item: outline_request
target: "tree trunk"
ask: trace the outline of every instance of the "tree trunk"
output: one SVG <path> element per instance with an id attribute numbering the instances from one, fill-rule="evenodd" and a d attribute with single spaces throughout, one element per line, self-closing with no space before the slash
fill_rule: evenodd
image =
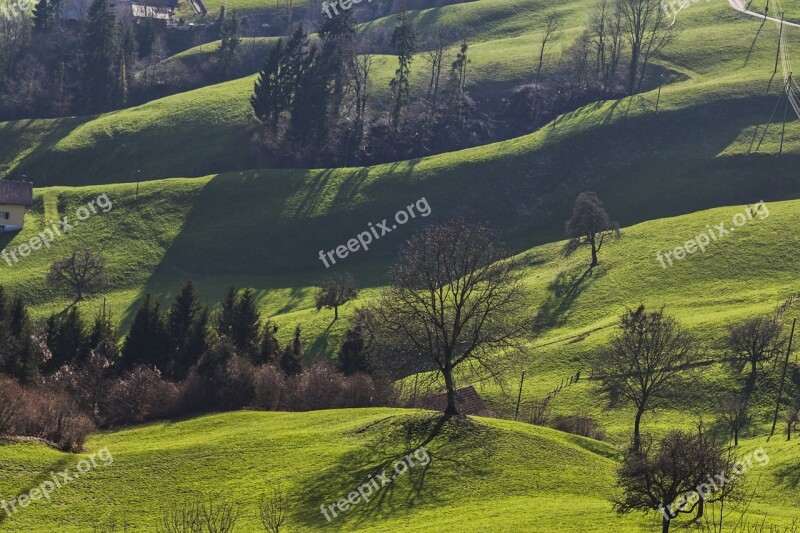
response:
<path id="1" fill-rule="evenodd" d="M 696 519 L 699 519 L 703 517 L 704 511 L 704 504 L 705 502 L 701 495 L 701 497 L 698 503 L 697 511 L 696 515 Z"/>
<path id="2" fill-rule="evenodd" d="M 456 396 L 454 383 L 452 375 L 452 368 L 448 363 L 443 371 L 447 393 L 447 407 L 444 414 L 453 415 L 457 415 L 458 413 L 456 405 Z"/>
<path id="3" fill-rule="evenodd" d="M 334 317 L 334 321 L 338 320 L 338 305 L 335 305 L 334 308 L 335 315 Z"/>
<path id="4" fill-rule="evenodd" d="M 640 446 L 640 422 L 644 411 L 642 410 L 637 410 L 635 420 L 633 442 L 634 448 L 638 450 Z"/>
<path id="5" fill-rule="evenodd" d="M 595 267 L 599 265 L 597 249 L 594 241 L 591 243 L 592 259 L 591 267 Z"/>
<path id="6" fill-rule="evenodd" d="M 631 52 L 631 58 L 629 68 L 628 91 L 628 95 L 633 95 L 636 87 L 636 83 L 637 79 L 639 62 L 640 50 L 638 45 L 633 45 Z"/>
<path id="7" fill-rule="evenodd" d="M 734 429 L 734 438 L 735 446 L 738 446 L 738 429 Z"/>
<path id="8" fill-rule="evenodd" d="M 670 520 L 665 517 L 662 517 L 662 533 L 668 533 L 670 525 Z"/>

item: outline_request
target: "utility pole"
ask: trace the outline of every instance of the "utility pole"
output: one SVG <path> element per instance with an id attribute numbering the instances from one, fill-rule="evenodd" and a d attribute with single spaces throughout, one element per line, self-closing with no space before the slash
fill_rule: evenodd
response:
<path id="1" fill-rule="evenodd" d="M 655 112 L 658 113 L 659 107 L 661 90 L 663 85 L 663 80 L 664 76 L 662 73 L 660 76 L 661 81 L 658 88 L 657 100 L 656 105 Z"/>
<path id="2" fill-rule="evenodd" d="M 525 371 L 523 370 L 522 372 L 520 384 L 519 389 L 518 398 L 516 406 L 515 415 L 515 421 L 517 420 L 518 416 L 521 399 L 522 390 L 525 376 Z"/>
<path id="3" fill-rule="evenodd" d="M 780 384 L 772 426 L 770 434 L 767 440 L 768 442 L 773 435 L 775 430 L 779 411 L 781 398 L 783 391 L 784 383 L 791 351 L 793 336 L 797 319 L 795 316 L 792 326 L 788 346 L 787 353 Z"/>

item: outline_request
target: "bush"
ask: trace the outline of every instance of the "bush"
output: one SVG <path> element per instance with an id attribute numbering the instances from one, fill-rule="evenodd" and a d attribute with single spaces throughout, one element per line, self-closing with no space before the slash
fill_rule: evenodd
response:
<path id="1" fill-rule="evenodd" d="M 603 440 L 605 435 L 603 430 L 598 422 L 584 413 L 579 413 L 569 417 L 563 418 L 555 422 L 552 427 L 558 430 L 598 440 Z"/>
<path id="2" fill-rule="evenodd" d="M 256 386 L 256 391 L 255 406 L 260 409 L 269 410 L 278 410 L 286 398 L 287 382 L 286 378 L 282 372 L 274 365 L 264 365 L 257 369 L 255 378 Z"/>
<path id="3" fill-rule="evenodd" d="M 23 387 L 8 377 L 0 377 L 0 434 L 40 438 L 53 443 L 64 451 L 78 451 L 82 446 L 87 435 L 94 430 L 95 426 L 90 417 L 81 412 L 75 400 L 67 393 L 44 387 L 34 389 Z"/>
<path id="4" fill-rule="evenodd" d="M 115 381 L 111 386 L 103 408 L 104 415 L 103 419 L 105 424 L 140 423 L 146 421 L 169 417 L 177 414 L 180 398 L 178 388 L 173 384 L 162 379 L 159 371 L 146 366 L 138 366 L 123 377 Z"/>

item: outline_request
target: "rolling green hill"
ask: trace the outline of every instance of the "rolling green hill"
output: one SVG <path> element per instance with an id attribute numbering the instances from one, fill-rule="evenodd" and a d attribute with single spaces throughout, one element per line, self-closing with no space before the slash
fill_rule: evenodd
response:
<path id="1" fill-rule="evenodd" d="M 4 531 L 51 530 L 80 533 L 110 520 L 131 525 L 129 531 L 152 531 L 163 510 L 196 494 L 225 494 L 241 510 L 240 531 L 258 531 L 258 501 L 262 493 L 280 483 L 290 502 L 288 531 L 437 531 L 448 530 L 493 531 L 651 531 L 658 518 L 635 515 L 616 517 L 609 501 L 618 451 L 606 444 L 526 424 L 480 418 L 442 422 L 436 413 L 387 409 L 293 413 L 237 412 L 100 433 L 89 439 L 87 455 L 107 447 L 114 460 L 108 467 L 103 463 L 53 493 L 51 502 L 34 502 L 0 524 Z M 11 444 L 0 444 L 0 494 L 5 499 L 27 491 L 49 477 L 49 471 L 75 470 L 81 456 L 60 453 L 35 443 Z M 795 493 L 798 443 L 773 442 L 766 448 L 771 462 L 752 473 L 753 483 L 757 479 L 762 495 L 751 504 L 755 515 L 769 513 L 771 523 L 789 523 L 793 506 L 799 504 Z M 338 500 L 373 475 L 387 469 L 422 445 L 431 459 L 424 467 L 424 457 L 369 502 L 359 504 L 327 523 L 318 506 Z M 742 446 L 745 451 L 763 445 L 749 440 Z"/>

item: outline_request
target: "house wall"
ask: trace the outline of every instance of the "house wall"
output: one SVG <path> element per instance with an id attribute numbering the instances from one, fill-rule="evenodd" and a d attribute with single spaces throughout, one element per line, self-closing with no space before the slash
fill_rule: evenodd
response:
<path id="1" fill-rule="evenodd" d="M 22 228 L 24 224 L 24 218 L 26 210 L 25 206 L 0 204 L 0 226 L 5 226 L 5 231 L 14 231 Z M 9 218 L 5 219 L 5 213 L 9 213 Z"/>

